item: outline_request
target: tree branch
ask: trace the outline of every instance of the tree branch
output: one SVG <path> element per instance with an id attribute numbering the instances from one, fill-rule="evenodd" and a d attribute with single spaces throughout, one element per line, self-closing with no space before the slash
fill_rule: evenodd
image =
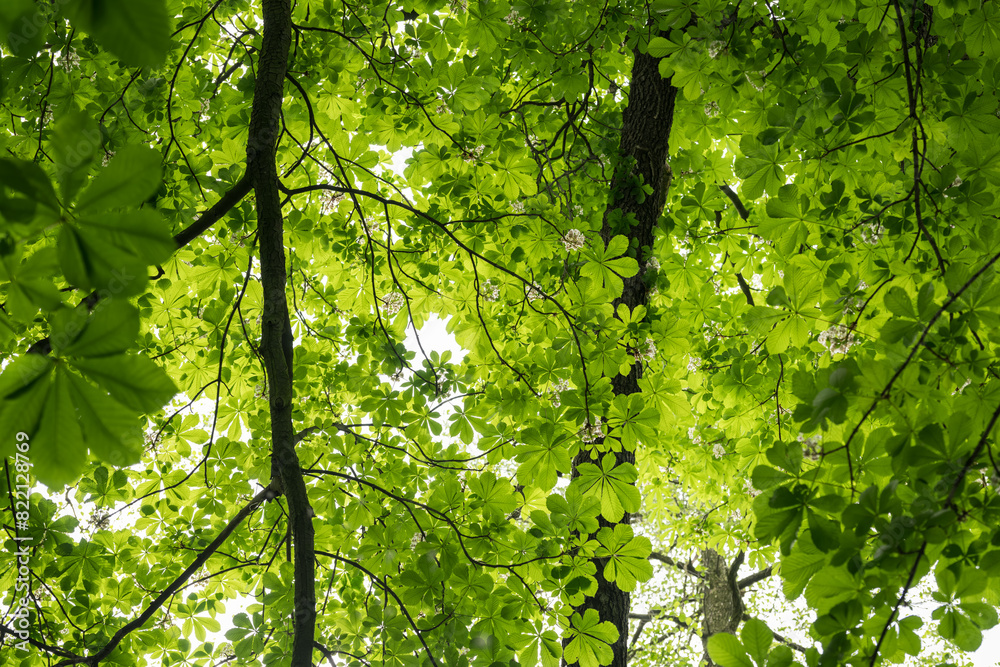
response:
<path id="1" fill-rule="evenodd" d="M 199 236 L 221 219 L 247 195 L 253 187 L 249 173 L 247 171 L 214 205 L 200 215 L 198 219 L 173 237 L 178 248 L 183 247 Z"/>
<path id="2" fill-rule="evenodd" d="M 739 589 L 743 589 L 767 578 L 771 576 L 774 568 L 770 566 L 765 569 L 757 572 L 739 580 L 738 585 Z"/>
<path id="3" fill-rule="evenodd" d="M 704 574 L 688 562 L 681 563 L 662 553 L 653 551 L 650 555 L 648 559 L 658 561 L 676 568 L 687 574 L 694 576 L 700 579 L 704 579 Z"/>
<path id="4" fill-rule="evenodd" d="M 145 609 L 141 615 L 117 631 L 109 642 L 98 652 L 88 657 L 73 658 L 57 663 L 56 667 L 62 667 L 76 664 L 97 665 L 110 654 L 129 633 L 143 626 L 164 603 L 180 589 L 191 576 L 200 569 L 231 534 L 261 503 L 274 497 L 274 493 L 269 489 L 264 489 L 257 494 L 226 526 L 210 544 L 202 550 L 198 557 Z"/>
<path id="5" fill-rule="evenodd" d="M 749 217 L 749 211 L 732 188 L 726 184 L 724 184 L 719 187 L 727 196 L 736 208 L 742 220 L 747 221 Z"/>

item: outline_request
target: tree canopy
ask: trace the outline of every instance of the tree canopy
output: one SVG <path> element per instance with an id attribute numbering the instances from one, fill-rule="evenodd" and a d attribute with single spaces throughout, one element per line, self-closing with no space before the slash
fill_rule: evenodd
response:
<path id="1" fill-rule="evenodd" d="M 994 428 L 1000 413 L 1000 233 L 1000 11 L 994 1 L 501 0 L 214 0 L 4 0 L 0 19 L 0 406 L 4 547 L 0 556 L 0 662 L 6 665 L 506 665 L 583 667 L 712 663 L 726 667 L 947 664 L 978 648 L 1000 605 L 1000 470 Z M 779 633 L 781 604 L 806 615 L 799 640 Z M 438 321 L 464 351 L 455 357 L 429 336 Z M 785 600 L 753 601 L 750 590 L 771 581 Z M 633 609 L 632 596 L 661 599 L 655 608 Z M 927 649 L 941 639 L 954 656 Z"/>

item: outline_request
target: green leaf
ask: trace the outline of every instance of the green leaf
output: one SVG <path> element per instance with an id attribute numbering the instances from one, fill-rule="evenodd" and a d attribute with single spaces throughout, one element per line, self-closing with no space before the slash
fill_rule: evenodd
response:
<path id="1" fill-rule="evenodd" d="M 887 309 L 895 315 L 914 319 L 918 318 L 915 311 L 914 311 L 911 298 L 906 291 L 899 287 L 893 286 L 887 292 L 884 300 Z"/>
<path id="2" fill-rule="evenodd" d="M 484 500 L 486 509 L 494 514 L 506 515 L 513 511 L 517 504 L 512 487 L 508 481 L 498 479 L 494 473 L 487 471 L 469 480 L 470 489 Z"/>
<path id="3" fill-rule="evenodd" d="M 164 61 L 170 46 L 171 23 L 165 0 L 71 0 L 65 9 L 66 14 L 74 24 L 88 33 L 103 47 L 121 59 L 123 63 L 133 66 L 157 66 Z"/>
<path id="4" fill-rule="evenodd" d="M 646 581 L 653 575 L 653 569 L 648 559 L 652 549 L 649 539 L 644 536 L 635 536 L 630 525 L 618 524 L 613 529 L 609 527 L 602 528 L 597 539 L 603 547 L 597 551 L 598 557 L 608 557 L 603 574 L 606 580 L 615 582 L 620 589 L 627 592 L 633 591 L 638 582 Z"/>
<path id="5" fill-rule="evenodd" d="M 42 12 L 31 0 L 5 0 L 0 6 L 0 35 L 6 36 L 6 41 L 11 53 L 16 56 L 25 57 L 33 57 L 44 45 L 51 29 Z"/>
<path id="6" fill-rule="evenodd" d="M 559 472 L 567 475 L 571 470 L 571 461 L 566 442 L 566 436 L 556 436 L 552 424 L 546 423 L 540 429 L 527 429 L 521 433 L 521 439 L 525 445 L 517 447 L 515 459 L 522 464 L 518 467 L 517 474 L 519 483 L 525 486 L 532 485 L 546 491 L 555 486 Z"/>
<path id="7" fill-rule="evenodd" d="M 638 272 L 638 263 L 634 258 L 623 255 L 628 249 L 629 243 L 626 237 L 619 235 L 612 238 L 605 248 L 588 247 L 586 254 L 590 260 L 581 269 L 581 274 L 590 278 L 599 284 L 607 288 L 612 297 L 622 294 L 623 283 L 621 279 L 633 276 Z"/>
<path id="8" fill-rule="evenodd" d="M 52 346 L 55 353 L 68 356 L 97 357 L 120 354 L 126 351 L 134 343 L 140 328 L 139 311 L 126 301 L 114 298 L 100 301 L 91 315 L 81 326 L 78 333 L 74 335 L 69 331 L 58 332 L 54 331 L 52 337 Z M 67 339 L 66 343 L 59 343 L 62 338 Z M 74 328 L 79 325 L 73 323 Z"/>
<path id="9" fill-rule="evenodd" d="M 147 413 L 157 411 L 177 394 L 177 389 L 173 382 L 163 370 L 148 358 L 143 356 L 122 354 L 95 358 L 73 358 L 69 363 L 87 377 L 106 390 L 113 398 L 129 408 Z"/>
<path id="10" fill-rule="evenodd" d="M 783 591 L 787 599 L 792 600 L 799 597 L 812 577 L 823 568 L 826 562 L 826 557 L 823 553 L 816 551 L 807 552 L 799 550 L 782 559 L 781 566 Z"/>
<path id="11" fill-rule="evenodd" d="M 6 366 L 0 374 L 0 398 L 12 399 L 26 391 L 29 386 L 45 377 L 54 366 L 52 359 L 45 355 L 31 353 L 22 355 Z"/>
<path id="12" fill-rule="evenodd" d="M 87 451 L 71 396 L 67 370 L 59 366 L 54 373 L 54 380 L 48 395 L 39 425 L 32 440 L 34 472 L 39 481 L 57 490 L 78 478 L 87 461 Z"/>
<path id="13" fill-rule="evenodd" d="M 81 194 L 75 206 L 78 215 L 98 213 L 127 206 L 138 205 L 155 193 L 161 185 L 161 158 L 158 152 L 145 146 L 126 146 L 117 152 L 107 165 L 92 179 L 90 184 Z"/>
<path id="14" fill-rule="evenodd" d="M 56 113 L 52 131 L 53 136 L 51 143 L 56 165 L 56 179 L 60 187 L 60 192 L 64 200 L 71 200 L 84 183 L 90 167 L 102 143 L 102 135 L 95 120 L 81 111 L 72 103 L 67 103 Z"/>
<path id="15" fill-rule="evenodd" d="M 75 224 L 63 224 L 58 240 L 59 261 L 69 282 L 85 289 L 97 289 L 104 295 L 130 296 L 143 292 L 148 282 L 147 266 L 166 260 L 176 248 L 160 213 L 149 209 L 117 213 L 106 213 L 80 220 Z"/>
<path id="16" fill-rule="evenodd" d="M 971 13 L 965 20 L 963 28 L 968 42 L 969 49 L 972 55 L 982 54 L 985 58 L 993 59 L 1000 57 L 1000 19 L 995 7 L 984 2 L 978 11 Z"/>
<path id="17" fill-rule="evenodd" d="M 93 386 L 74 373 L 68 373 L 71 399 L 76 409 L 84 440 L 94 455 L 113 466 L 121 468 L 138 462 L 145 443 L 139 420 L 136 414 L 108 396 L 105 392 Z"/>
<path id="18" fill-rule="evenodd" d="M 778 645 L 769 654 L 767 662 L 767 667 L 789 667 L 793 664 L 794 658 L 791 649 L 787 646 L 783 645 Z"/>
<path id="19" fill-rule="evenodd" d="M 618 638 L 618 631 L 612 623 L 605 621 L 601 623 L 599 614 L 596 609 L 586 609 L 583 616 L 578 613 L 573 614 L 569 642 L 564 649 L 564 658 L 567 663 L 578 662 L 581 667 L 597 667 L 608 664 L 612 661 L 613 653 L 611 646 Z"/>
<path id="20" fill-rule="evenodd" d="M 789 479 L 789 475 L 784 472 L 768 466 L 756 466 L 753 471 L 751 477 L 753 485 L 756 489 L 765 490 L 772 488 L 784 482 Z"/>
<path id="21" fill-rule="evenodd" d="M 639 492 L 634 485 L 637 475 L 636 467 L 628 462 L 616 466 L 616 456 L 608 452 L 602 459 L 600 467 L 591 463 L 578 465 L 579 478 L 575 481 L 584 493 L 593 493 L 600 499 L 601 512 L 605 519 L 615 522 L 621 521 L 625 512 L 637 512 L 640 506 L 641 498 Z"/>
<path id="22" fill-rule="evenodd" d="M 938 625 L 938 632 L 944 638 L 949 640 L 964 651 L 975 651 L 982 644 L 982 632 L 970 619 L 956 609 L 946 609 Z"/>
<path id="23" fill-rule="evenodd" d="M 55 191 L 47 174 L 36 164 L 30 161 L 5 158 L 0 158 L 0 184 L 22 195 L 30 202 L 48 207 L 52 212 L 59 212 L 60 206 Z"/>
<path id="24" fill-rule="evenodd" d="M 748 135 L 744 135 L 740 145 L 743 156 L 736 159 L 734 166 L 734 170 L 737 176 L 742 179 L 740 190 L 744 199 L 750 201 L 758 199 L 766 192 L 770 194 L 777 194 L 779 188 L 785 184 L 784 171 L 778 159 L 780 144 L 776 143 L 769 146 L 764 146 Z"/>
<path id="25" fill-rule="evenodd" d="M 840 602 L 853 599 L 862 593 L 864 589 L 863 585 L 856 576 L 851 574 L 844 567 L 828 566 L 821 570 L 810 580 L 805 592 L 806 601 L 821 613 L 825 613 Z"/>
<path id="26" fill-rule="evenodd" d="M 754 667 L 738 638 L 731 634 L 723 632 L 710 636 L 707 643 L 707 651 L 712 660 L 720 667 Z"/>
<path id="27" fill-rule="evenodd" d="M 34 434 L 47 401 L 54 364 L 47 356 L 36 354 L 25 354 L 11 362 L 0 374 L 0 429 L 9 434 L 26 433 L 30 435 Z M 0 455 L 9 455 L 13 453 L 13 437 L 0 441 Z"/>
<path id="28" fill-rule="evenodd" d="M 743 646 L 759 667 L 765 667 L 769 650 L 773 641 L 773 632 L 761 621 L 755 618 L 751 618 L 745 622 L 740 632 L 740 636 Z"/>

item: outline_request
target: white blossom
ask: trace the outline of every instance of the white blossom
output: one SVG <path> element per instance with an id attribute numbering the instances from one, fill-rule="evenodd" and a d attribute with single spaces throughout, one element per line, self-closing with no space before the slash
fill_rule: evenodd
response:
<path id="1" fill-rule="evenodd" d="M 254 398 L 258 399 L 262 398 L 264 393 L 264 388 L 262 384 L 256 384 L 254 392 Z"/>
<path id="2" fill-rule="evenodd" d="M 571 229 L 562 236 L 561 241 L 567 251 L 572 252 L 582 249 L 586 244 L 586 237 L 579 229 Z"/>
<path id="3" fill-rule="evenodd" d="M 485 145 L 479 145 L 467 151 L 465 156 L 463 158 L 465 161 L 470 163 L 479 161 L 485 149 Z"/>
<path id="4" fill-rule="evenodd" d="M 523 20 L 520 14 L 517 10 L 511 9 L 511 10 L 505 19 L 505 21 L 509 26 L 515 27 L 519 25 Z"/>
<path id="5" fill-rule="evenodd" d="M 569 389 L 569 382 L 564 379 L 559 379 L 549 391 L 550 402 L 553 407 L 559 407 L 561 404 L 561 398 L 560 393 Z"/>
<path id="6" fill-rule="evenodd" d="M 760 491 L 756 490 L 753 486 L 751 480 L 748 478 L 744 478 L 743 482 L 743 486 L 745 493 L 751 497 L 755 497 L 759 495 Z"/>
<path id="7" fill-rule="evenodd" d="M 341 193 L 328 192 L 321 200 L 320 205 L 320 215 L 326 215 L 332 212 L 340 201 L 344 199 L 344 195 Z"/>
<path id="8" fill-rule="evenodd" d="M 650 257 L 646 262 L 646 269 L 652 271 L 658 271 L 661 267 L 660 263 L 656 257 Z"/>
<path id="9" fill-rule="evenodd" d="M 397 292 L 392 292 L 383 299 L 383 309 L 387 316 L 393 316 L 399 312 L 405 304 L 405 299 L 403 295 Z"/>
<path id="10" fill-rule="evenodd" d="M 68 49 L 60 55 L 60 64 L 63 69 L 67 71 L 71 71 L 79 67 L 80 61 L 80 56 L 74 49 Z"/>
<path id="11" fill-rule="evenodd" d="M 696 427 L 693 426 L 688 428 L 688 437 L 691 442 L 696 445 L 701 443 L 701 438 L 696 431 Z"/>
<path id="12" fill-rule="evenodd" d="M 710 58 L 714 59 L 718 58 L 719 55 L 725 51 L 726 47 L 725 41 L 721 40 L 716 40 L 709 43 L 708 47 L 708 51 Z"/>
<path id="13" fill-rule="evenodd" d="M 587 423 L 577 432 L 582 441 L 587 444 L 592 444 L 605 437 L 600 423 L 594 424 Z"/>
<path id="14" fill-rule="evenodd" d="M 541 288 L 538 284 L 533 282 L 529 288 L 526 296 L 529 301 L 532 301 L 541 298 L 543 298 L 543 294 Z"/>
<path id="15" fill-rule="evenodd" d="M 687 366 L 687 370 L 692 373 L 697 372 L 700 368 L 702 363 L 702 359 L 698 357 L 692 356 L 689 359 Z"/>
<path id="16" fill-rule="evenodd" d="M 424 541 L 424 537 L 422 533 L 418 532 L 412 536 L 410 543 L 410 549 L 414 550 L 418 544 Z"/>
<path id="17" fill-rule="evenodd" d="M 808 459 L 815 461 L 821 459 L 822 450 L 820 444 L 822 439 L 822 435 L 818 434 L 808 437 L 799 434 L 797 439 L 803 446 L 803 456 Z"/>
<path id="18" fill-rule="evenodd" d="M 950 188 L 959 187 L 962 183 L 963 182 L 961 178 L 957 176 L 956 177 L 949 187 Z"/>
<path id="19" fill-rule="evenodd" d="M 867 244 L 872 245 L 876 245 L 880 242 L 882 235 L 881 225 L 876 222 L 872 223 L 866 223 L 861 226 L 860 233 L 862 241 Z"/>
<path id="20" fill-rule="evenodd" d="M 720 459 L 727 453 L 724 447 L 721 443 L 715 443 L 712 448 L 713 456 Z"/>
<path id="21" fill-rule="evenodd" d="M 838 324 L 821 333 L 818 338 L 818 342 L 829 350 L 832 354 L 847 353 L 850 348 L 857 343 L 856 338 L 850 329 L 843 325 Z"/>
<path id="22" fill-rule="evenodd" d="M 717 117 L 720 112 L 720 108 L 718 102 L 714 101 L 709 101 L 704 107 L 704 112 L 707 116 L 712 117 Z"/>
<path id="23" fill-rule="evenodd" d="M 851 315 L 857 313 L 864 304 L 864 296 L 851 296 L 849 297 L 845 297 L 843 301 L 843 313 L 846 315 Z"/>
<path id="24" fill-rule="evenodd" d="M 511 202 L 511 210 L 515 213 L 524 213 L 524 204 L 521 200 L 516 200 Z"/>
<path id="25" fill-rule="evenodd" d="M 656 355 L 656 351 L 655 342 L 648 338 L 643 345 L 635 350 L 634 355 L 633 355 L 636 361 L 642 361 L 643 359 L 650 360 L 654 359 Z"/>
<path id="26" fill-rule="evenodd" d="M 499 299 L 499 286 L 493 283 L 492 279 L 487 279 L 482 285 L 481 291 L 483 298 L 487 301 L 494 302 Z"/>

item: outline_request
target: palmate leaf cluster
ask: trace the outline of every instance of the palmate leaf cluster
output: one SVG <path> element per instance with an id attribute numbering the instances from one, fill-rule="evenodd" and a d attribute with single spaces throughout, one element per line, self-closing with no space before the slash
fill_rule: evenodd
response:
<path id="1" fill-rule="evenodd" d="M 678 535 L 683 549 L 745 550 L 753 568 L 778 566 L 784 594 L 812 608 L 809 651 L 795 655 L 759 620 L 708 640 L 708 653 L 720 666 L 881 664 L 920 654 L 923 633 L 935 632 L 963 651 L 977 648 L 1000 603 L 1000 479 L 992 431 L 1000 411 L 997 369 L 1000 149 L 1000 15 L 992 2 L 739 2 L 418 2 L 296 3 L 278 146 L 294 357 L 294 421 L 316 534 L 317 653 L 351 664 L 609 664 L 618 631 L 598 609 L 577 611 L 603 578 L 630 592 L 651 576 L 651 542 Z M 271 479 L 271 408 L 260 348 L 268 297 L 262 289 L 255 210 L 244 176 L 263 25 L 260 2 L 119 1 L 42 4 L 18 1 L 0 7 L 0 104 L 0 344 L 0 454 L 13 455 L 18 431 L 30 435 L 31 475 L 54 490 L 72 484 L 65 506 L 36 491 L 26 524 L 7 514 L 0 583 L 10 604 L 17 575 L 14 537 L 31 537 L 31 646 L 0 645 L 3 664 L 41 665 L 95 654 L 154 602 Z M 296 598 L 283 500 L 260 505 L 146 623 L 119 638 L 105 660 L 116 665 L 286 662 Z M 651 246 L 639 247 L 615 203 L 664 191 L 630 174 L 618 148 L 634 51 L 651 54 L 679 92 L 672 119 L 651 119 L 670 133 L 670 191 Z M 439 317 L 466 355 L 436 352 L 418 332 Z M 937 607 L 924 621 L 907 608 L 917 583 L 931 582 Z M 614 303 L 634 275 L 649 289 L 648 303 L 634 308 Z M 616 394 L 612 382 L 642 365 L 639 394 Z M 720 508 L 693 518 L 679 509 L 678 485 L 686 507 Z M 621 521 L 641 509 L 646 520 L 635 528 Z M 218 618 L 244 605 L 226 628 Z M 14 494 L 13 473 L 0 486 Z"/>

